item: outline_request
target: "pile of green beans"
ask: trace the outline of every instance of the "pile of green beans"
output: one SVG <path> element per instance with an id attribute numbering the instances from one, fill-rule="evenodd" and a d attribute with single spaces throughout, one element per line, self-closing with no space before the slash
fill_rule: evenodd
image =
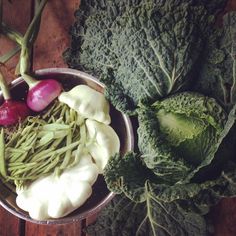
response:
<path id="1" fill-rule="evenodd" d="M 46 113 L 39 116 L 29 117 L 22 123 L 15 127 L 14 132 L 8 132 L 2 128 L 0 138 L 0 175 L 7 181 L 13 182 L 17 187 L 21 187 L 29 182 L 51 173 L 60 174 L 65 169 L 74 165 L 79 160 L 76 160 L 76 156 L 71 153 L 80 147 L 85 146 L 87 137 L 86 136 L 86 130 L 84 120 L 77 112 L 70 108 L 65 104 L 56 102 Z"/>

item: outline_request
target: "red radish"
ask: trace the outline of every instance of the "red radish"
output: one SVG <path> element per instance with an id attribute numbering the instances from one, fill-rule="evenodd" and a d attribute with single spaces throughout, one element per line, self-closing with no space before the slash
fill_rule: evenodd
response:
<path id="1" fill-rule="evenodd" d="M 0 107 L 0 125 L 4 126 L 8 126 L 13 125 L 23 120 L 28 116 L 30 115 L 30 111 L 24 102 L 11 100 L 12 99 L 7 99 L 9 100 L 5 100 L 3 104 Z"/>
<path id="2" fill-rule="evenodd" d="M 44 80 L 38 81 L 35 83 L 33 83 L 33 86 L 29 85 L 29 89 L 27 99 L 27 103 L 28 107 L 34 111 L 39 112 L 43 110 L 55 99 L 59 96 L 62 90 L 62 88 L 61 84 L 57 81 L 53 79 L 48 79 Z"/>
<path id="3" fill-rule="evenodd" d="M 0 85 L 2 92 L 4 100 L 3 104 L 0 107 L 0 125 L 4 126 L 8 126 L 13 125 L 24 119 L 28 116 L 30 115 L 30 111 L 26 104 L 22 101 L 16 101 L 11 99 L 10 93 L 8 87 L 1 74 L 0 75 Z"/>

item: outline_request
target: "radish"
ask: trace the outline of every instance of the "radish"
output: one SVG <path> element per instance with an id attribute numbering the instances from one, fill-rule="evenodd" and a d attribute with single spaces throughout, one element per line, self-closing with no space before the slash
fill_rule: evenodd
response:
<path id="1" fill-rule="evenodd" d="M 29 85 L 29 89 L 27 97 L 27 104 L 30 109 L 34 111 L 39 112 L 43 110 L 55 99 L 59 96 L 62 90 L 62 87 L 60 83 L 54 79 L 48 79 L 39 81 L 32 78 L 32 77 L 24 75 L 24 77 L 23 77 L 28 84 Z"/>
<path id="2" fill-rule="evenodd" d="M 0 86 L 4 100 L 3 104 L 0 107 L 0 125 L 4 126 L 8 126 L 13 125 L 23 120 L 28 116 L 30 115 L 30 111 L 26 104 L 22 101 L 16 101 L 12 99 L 7 84 L 3 78 L 3 77 L 0 73 Z"/>

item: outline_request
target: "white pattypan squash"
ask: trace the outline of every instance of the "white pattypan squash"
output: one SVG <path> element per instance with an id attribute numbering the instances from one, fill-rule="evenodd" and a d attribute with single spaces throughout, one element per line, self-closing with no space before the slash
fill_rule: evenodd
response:
<path id="1" fill-rule="evenodd" d="M 109 104 L 104 95 L 101 93 L 85 85 L 79 85 L 67 92 L 62 92 L 59 97 L 59 101 L 66 104 L 70 107 L 75 110 L 85 118 L 93 119 L 103 123 L 106 124 L 110 124 L 111 120 L 109 113 Z"/>

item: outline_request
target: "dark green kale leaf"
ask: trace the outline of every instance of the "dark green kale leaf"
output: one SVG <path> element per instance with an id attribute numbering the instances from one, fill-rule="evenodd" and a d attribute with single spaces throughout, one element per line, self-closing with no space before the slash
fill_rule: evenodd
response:
<path id="1" fill-rule="evenodd" d="M 224 107 L 228 110 L 236 103 L 236 12 L 230 12 L 225 15 L 223 19 L 223 29 L 216 29 L 209 39 L 205 52 L 202 63 L 203 65 L 196 85 L 194 89 L 195 90 L 215 98 L 219 100 Z"/>
<path id="2" fill-rule="evenodd" d="M 139 102 L 149 103 L 157 99 L 182 89 L 194 79 L 194 64 L 196 63 L 203 48 L 205 37 L 211 33 L 212 25 L 214 21 L 214 14 L 217 8 L 222 5 L 225 1 L 208 1 L 178 0 L 160 1 L 154 0 L 140 1 L 111 1 L 99 0 L 89 1 L 81 0 L 81 7 L 76 13 L 77 21 L 72 31 L 72 47 L 65 57 L 68 59 L 69 66 L 83 69 L 99 76 L 106 86 L 106 94 L 116 108 L 126 112 L 133 113 Z"/>

